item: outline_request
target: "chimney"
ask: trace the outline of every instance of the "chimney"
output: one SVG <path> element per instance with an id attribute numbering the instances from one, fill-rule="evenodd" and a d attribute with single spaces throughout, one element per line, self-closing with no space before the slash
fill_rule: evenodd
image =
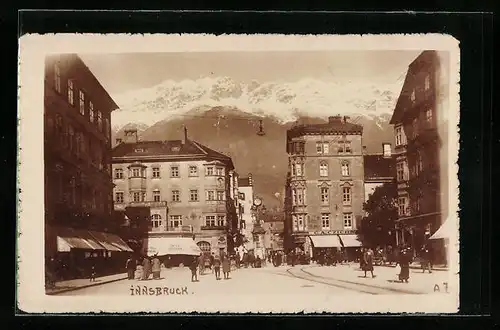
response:
<path id="1" fill-rule="evenodd" d="M 137 129 L 128 129 L 124 131 L 124 138 L 123 142 L 128 143 L 137 143 L 138 141 L 138 134 Z"/>
<path id="2" fill-rule="evenodd" d="M 251 186 L 253 186 L 253 182 L 252 175 L 251 173 L 248 174 L 249 184 Z"/>
<path id="3" fill-rule="evenodd" d="M 328 121 L 330 124 L 337 123 L 341 123 L 342 121 L 342 117 L 339 115 L 335 115 L 337 116 L 332 116 L 328 117 Z"/>
<path id="4" fill-rule="evenodd" d="M 182 144 L 186 144 L 187 140 L 188 142 L 188 136 L 187 129 L 184 125 L 184 133 L 182 141 Z"/>
<path id="5" fill-rule="evenodd" d="M 390 143 L 384 143 L 382 144 L 383 148 L 383 157 L 386 158 L 390 158 L 392 154 L 391 145 Z"/>

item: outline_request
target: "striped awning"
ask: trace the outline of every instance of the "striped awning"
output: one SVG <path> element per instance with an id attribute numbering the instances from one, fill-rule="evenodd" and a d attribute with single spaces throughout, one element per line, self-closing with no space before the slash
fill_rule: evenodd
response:
<path id="1" fill-rule="evenodd" d="M 309 236 L 310 238 L 314 248 L 323 248 L 338 247 L 342 247 L 342 245 L 338 235 L 316 235 L 314 236 Z"/>
<path id="2" fill-rule="evenodd" d="M 68 252 L 72 249 L 101 250 L 106 250 L 88 231 L 69 228 L 58 228 L 57 233 L 57 251 L 62 252 Z"/>

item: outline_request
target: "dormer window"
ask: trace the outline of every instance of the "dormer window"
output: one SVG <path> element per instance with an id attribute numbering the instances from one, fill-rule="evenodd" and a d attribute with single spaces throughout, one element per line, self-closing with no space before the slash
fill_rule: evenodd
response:
<path id="1" fill-rule="evenodd" d="M 224 168 L 220 167 L 217 167 L 216 170 L 216 175 L 219 176 L 224 176 L 225 172 L 224 174 Z"/>

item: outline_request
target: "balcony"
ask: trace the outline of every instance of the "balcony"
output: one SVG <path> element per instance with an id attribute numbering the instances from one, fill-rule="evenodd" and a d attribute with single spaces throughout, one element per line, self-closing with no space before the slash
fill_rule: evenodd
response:
<path id="1" fill-rule="evenodd" d="M 163 207 L 167 207 L 167 201 L 157 201 L 159 202 L 151 201 L 144 201 L 134 202 L 132 201 L 128 203 L 128 206 L 137 207 L 147 207 L 154 208 Z M 115 203 L 115 208 L 116 210 L 117 203 Z M 121 204 L 124 205 L 125 207 L 125 204 Z"/>
<path id="2" fill-rule="evenodd" d="M 216 230 L 221 231 L 226 230 L 226 226 L 201 226 L 201 230 Z"/>

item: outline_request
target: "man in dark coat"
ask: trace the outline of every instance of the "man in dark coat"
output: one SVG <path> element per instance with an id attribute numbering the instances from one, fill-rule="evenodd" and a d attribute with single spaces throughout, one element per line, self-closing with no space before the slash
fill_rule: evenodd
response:
<path id="1" fill-rule="evenodd" d="M 432 273 L 432 255 L 430 245 L 429 247 L 426 243 L 422 248 L 421 252 L 421 256 L 422 260 L 421 259 L 421 264 L 423 271 L 424 274 L 427 269 L 430 272 L 428 273 Z"/>
<path id="2" fill-rule="evenodd" d="M 400 265 L 401 270 L 399 276 L 399 281 L 404 282 L 408 283 L 409 281 L 409 266 L 411 262 L 411 254 L 408 248 L 404 248 L 400 251 L 399 256 L 398 264 Z"/>
<path id="3" fill-rule="evenodd" d="M 134 279 L 134 273 L 136 268 L 136 264 L 135 260 L 131 257 L 129 257 L 126 262 L 126 267 L 129 281 Z"/>
<path id="4" fill-rule="evenodd" d="M 149 279 L 149 277 L 151 270 L 151 264 L 149 259 L 146 255 L 143 260 L 143 278 L 141 279 L 145 280 Z"/>

